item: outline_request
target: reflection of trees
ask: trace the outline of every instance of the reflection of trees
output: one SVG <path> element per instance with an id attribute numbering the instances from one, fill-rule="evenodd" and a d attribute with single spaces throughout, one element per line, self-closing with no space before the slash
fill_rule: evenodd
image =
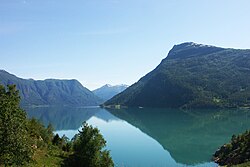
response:
<path id="1" fill-rule="evenodd" d="M 93 116 L 97 117 L 106 121 L 116 119 L 118 119 L 104 109 L 98 108 L 84 108 L 64 107 L 60 107 L 54 106 L 52 107 L 45 107 L 25 108 L 27 112 L 29 117 L 34 117 L 40 120 L 43 124 L 47 126 L 50 122 L 52 124 L 56 131 L 57 130 L 62 130 L 77 129 L 81 126 L 83 122 L 88 120 Z"/>
<path id="2" fill-rule="evenodd" d="M 34 117 L 40 120 L 44 125 L 48 125 L 50 123 L 54 126 L 55 130 L 60 130 L 77 129 L 81 126 L 82 122 L 87 120 L 97 113 L 100 112 L 100 108 L 82 108 L 62 107 L 38 107 L 34 108 L 28 108 L 24 109 L 27 111 L 29 117 Z"/>
<path id="3" fill-rule="evenodd" d="M 209 161 L 218 147 L 229 140 L 233 134 L 237 134 L 244 131 L 250 127 L 250 120 L 249 122 L 250 113 L 245 111 L 231 111 L 227 110 L 223 111 L 215 110 L 200 110 L 184 112 L 180 110 L 156 109 L 123 109 L 121 110 L 108 110 L 113 114 L 118 117 L 127 121 L 158 141 L 165 149 L 169 151 L 173 158 L 178 162 L 185 164 L 195 164 Z"/>

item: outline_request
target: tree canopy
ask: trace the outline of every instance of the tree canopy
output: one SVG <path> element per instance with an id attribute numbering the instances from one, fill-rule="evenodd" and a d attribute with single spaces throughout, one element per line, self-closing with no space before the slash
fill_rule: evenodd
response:
<path id="1" fill-rule="evenodd" d="M 215 152 L 214 157 L 215 162 L 216 162 L 220 165 L 232 165 L 239 164 L 250 161 L 250 131 L 246 131 L 246 132 L 237 136 L 235 135 L 233 135 L 230 142 L 224 145 Z"/>
<path id="2" fill-rule="evenodd" d="M 4 86 L 0 85 L 0 166 L 20 166 L 25 165 L 31 162 L 32 164 L 36 163 L 38 158 L 36 153 L 40 155 L 45 154 L 41 158 L 45 159 L 51 157 L 48 161 L 44 160 L 40 160 L 42 165 L 44 161 L 48 166 L 58 165 L 84 167 L 113 167 L 114 165 L 109 153 L 109 151 L 105 150 L 106 142 L 97 128 L 94 128 L 86 123 L 83 124 L 83 128 L 76 136 L 72 142 L 65 136 L 60 137 L 58 134 L 54 135 L 53 132 L 53 128 L 50 123 L 47 128 L 34 118 L 30 119 L 27 119 L 25 111 L 20 108 L 20 97 L 15 85 L 11 85 L 7 86 L 7 90 Z M 59 155 L 61 158 L 57 159 Z M 73 163 L 66 163 L 71 161 Z"/>
<path id="3" fill-rule="evenodd" d="M 74 137 L 73 146 L 74 153 L 73 156 L 74 160 L 73 161 L 74 166 L 91 167 L 111 167 L 115 166 L 110 156 L 109 151 L 103 149 L 106 145 L 106 142 L 103 137 L 100 133 L 98 129 L 93 127 L 94 126 L 88 125 L 85 121 L 83 124 L 82 130 Z"/>
<path id="4" fill-rule="evenodd" d="M 20 99 L 18 92 L 16 89 L 15 85 L 8 85 L 7 90 L 0 84 L 0 164 L 9 165 L 21 165 L 31 160 L 32 150 L 29 143 L 29 139 L 27 133 L 27 126 L 26 115 L 24 111 L 19 107 Z"/>

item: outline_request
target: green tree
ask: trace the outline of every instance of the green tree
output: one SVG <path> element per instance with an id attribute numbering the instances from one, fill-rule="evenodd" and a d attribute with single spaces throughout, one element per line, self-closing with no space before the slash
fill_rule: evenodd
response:
<path id="1" fill-rule="evenodd" d="M 55 145 L 60 146 L 62 142 L 62 140 L 57 133 L 52 140 L 52 144 Z"/>
<path id="2" fill-rule="evenodd" d="M 26 115 L 24 111 L 19 107 L 20 99 L 19 93 L 16 89 L 15 85 L 9 85 L 6 91 L 4 86 L 0 85 L 0 164 L 4 164 L 5 166 L 14 165 L 22 165 L 31 160 L 32 150 L 29 141 L 27 130 L 27 126 Z"/>
<path id="3" fill-rule="evenodd" d="M 27 120 L 27 128 L 29 136 L 32 141 L 32 143 L 30 143 L 34 146 L 37 146 L 38 148 L 45 147 L 49 144 L 50 144 L 52 140 L 54 135 L 53 132 L 53 128 L 51 124 L 50 123 L 46 129 L 45 126 L 36 119 L 34 118 Z"/>
<path id="4" fill-rule="evenodd" d="M 248 162 L 250 161 L 250 131 L 247 131 L 242 134 L 237 135 L 239 136 L 233 135 L 230 142 L 226 144 L 225 144 L 221 147 L 215 152 L 214 157 L 215 162 L 219 164 L 220 165 L 227 165 L 229 166 L 243 163 Z"/>
<path id="5" fill-rule="evenodd" d="M 75 161 L 75 166 L 90 167 L 112 167 L 115 165 L 114 164 L 110 156 L 109 151 L 102 149 L 106 146 L 106 142 L 103 137 L 100 133 L 98 129 L 93 127 L 85 122 L 84 121 L 82 130 L 81 132 L 80 130 L 78 135 L 73 142 L 73 146 L 74 154 L 73 154 Z"/>
<path id="6" fill-rule="evenodd" d="M 48 141 L 51 141 L 54 135 L 53 130 L 54 132 L 54 129 L 51 123 L 49 123 L 48 127 L 47 125 L 46 131 L 48 135 Z"/>

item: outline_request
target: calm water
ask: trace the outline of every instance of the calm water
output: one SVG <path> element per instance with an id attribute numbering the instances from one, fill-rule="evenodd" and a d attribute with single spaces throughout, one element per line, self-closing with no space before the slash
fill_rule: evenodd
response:
<path id="1" fill-rule="evenodd" d="M 46 125 L 51 122 L 55 128 L 57 133 L 62 136 L 64 133 L 67 137 L 72 138 L 77 133 L 80 128 L 82 122 L 86 121 L 90 124 L 99 128 L 104 137 L 107 141 L 107 149 L 111 150 L 111 155 L 116 165 L 120 167 L 156 167 L 195 166 L 209 167 L 218 166 L 210 161 L 211 157 L 218 147 L 229 141 L 232 135 L 244 132 L 246 129 L 250 129 L 250 110 L 205 110 L 185 111 L 169 109 L 135 109 L 107 110 L 99 108 L 81 108 L 59 107 L 41 107 L 39 108 L 26 108 L 29 117 L 34 117 L 40 120 Z"/>

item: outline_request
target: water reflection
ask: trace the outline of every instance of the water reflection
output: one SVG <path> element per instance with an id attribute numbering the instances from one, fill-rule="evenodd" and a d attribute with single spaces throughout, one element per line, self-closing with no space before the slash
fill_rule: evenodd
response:
<path id="1" fill-rule="evenodd" d="M 160 143 L 164 148 L 164 149 L 169 151 L 171 155 L 177 162 L 191 165 L 208 161 L 211 159 L 211 155 L 224 143 L 228 142 L 233 134 L 241 133 L 250 127 L 250 112 L 247 110 L 201 110 L 189 111 L 162 109 L 124 109 L 120 110 L 109 110 L 111 113 L 137 127 Z"/>
<path id="2" fill-rule="evenodd" d="M 115 162 L 119 166 L 185 166 L 189 165 L 202 166 L 217 166 L 213 163 L 209 163 L 212 153 L 221 145 L 229 140 L 232 134 L 237 134 L 242 132 L 250 127 L 250 115 L 249 111 L 244 110 L 232 111 L 228 110 L 220 111 L 214 110 L 190 111 L 188 112 L 179 110 L 159 109 L 133 109 L 107 110 L 99 108 L 85 108 L 55 107 L 49 107 L 47 108 L 31 108 L 27 109 L 29 117 L 36 117 L 46 125 L 51 122 L 56 129 L 56 133 L 63 134 L 71 138 L 77 133 L 83 121 L 87 121 L 88 123 L 98 127 L 107 141 L 107 148 L 111 150 L 111 154 Z"/>
<path id="3" fill-rule="evenodd" d="M 96 107 L 83 108 L 75 107 L 63 107 L 53 106 L 51 107 L 28 107 L 24 108 L 27 112 L 30 118 L 34 117 L 40 120 L 43 124 L 47 126 L 50 122 L 52 124 L 56 131 L 57 130 L 75 130 L 79 128 L 83 122 L 83 121 L 87 121 L 89 119 L 94 116 L 99 117 L 104 120 L 108 121 L 114 119 L 118 119 L 111 114 L 107 115 L 102 115 L 100 108 Z"/>

